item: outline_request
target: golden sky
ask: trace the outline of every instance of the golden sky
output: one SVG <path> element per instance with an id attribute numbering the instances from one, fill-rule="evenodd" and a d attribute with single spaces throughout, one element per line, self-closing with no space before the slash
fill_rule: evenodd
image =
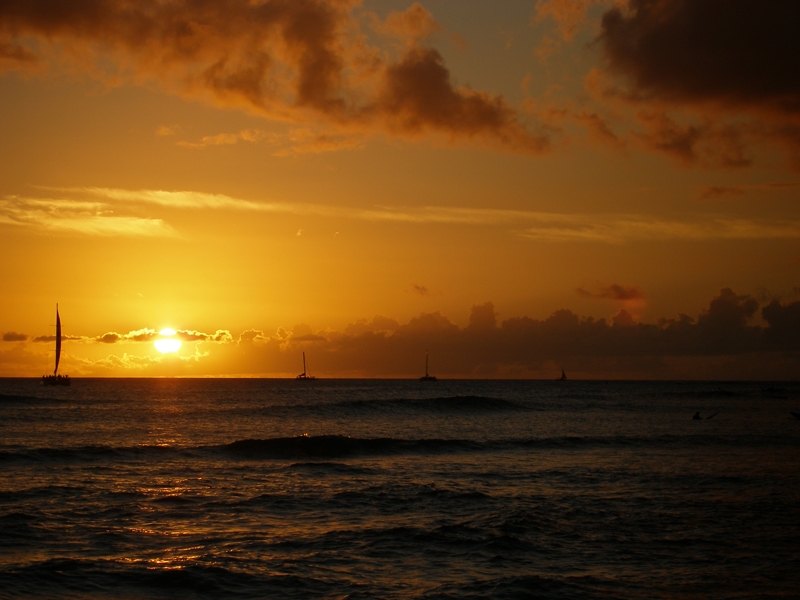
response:
<path id="1" fill-rule="evenodd" d="M 794 0 L 441 0 L 418 2 L 383 0 L 11 0 L 0 4 L 0 247 L 0 376 L 39 376 L 53 370 L 56 301 L 65 327 L 61 372 L 77 376 L 292 376 L 300 373 L 305 350 L 311 373 L 321 377 L 407 377 L 420 375 L 429 349 L 432 373 L 444 377 L 556 377 L 562 366 L 575 378 L 797 378 L 800 367 L 800 62 L 796 60 L 800 5 Z M 184 342 L 178 353 L 161 354 L 152 343 L 166 327 Z"/>

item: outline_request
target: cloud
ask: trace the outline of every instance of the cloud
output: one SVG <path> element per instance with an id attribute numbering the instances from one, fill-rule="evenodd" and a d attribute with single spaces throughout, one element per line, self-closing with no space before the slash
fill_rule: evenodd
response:
<path id="1" fill-rule="evenodd" d="M 148 328 L 142 328 L 125 334 L 121 334 L 114 332 L 109 332 L 95 338 L 97 342 L 108 344 L 113 344 L 121 342 L 150 342 L 162 338 L 161 334 L 154 329 Z M 174 337 L 184 342 L 206 342 L 227 343 L 233 341 L 232 335 L 226 330 L 217 330 L 213 335 L 192 330 L 177 330 Z"/>
<path id="2" fill-rule="evenodd" d="M 208 334 L 196 331 L 184 330 L 178 330 L 174 336 L 184 342 L 197 342 L 195 341 L 222 343 L 228 343 L 233 341 L 233 338 L 230 332 L 226 330 L 218 330 L 213 334 Z"/>
<path id="3" fill-rule="evenodd" d="M 0 41 L 0 71 L 7 69 L 35 68 L 39 67 L 39 61 L 36 55 L 28 49 L 16 43 L 4 41 Z"/>
<path id="4" fill-rule="evenodd" d="M 470 310 L 469 324 L 467 328 L 472 331 L 483 331 L 495 329 L 497 325 L 497 316 L 493 302 L 487 302 L 483 304 L 473 304 Z"/>
<path id="5" fill-rule="evenodd" d="M 73 201 L 60 199 L 42 199 L 24 198 L 17 196 L 6 196 L 0 199 L 0 223 L 42 229 L 53 232 L 74 233 L 89 235 L 110 236 L 122 235 L 126 236 L 163 237 L 177 235 L 173 228 L 160 219 L 143 218 L 131 216 L 113 216 L 106 203 Z"/>
<path id="6" fill-rule="evenodd" d="M 343 134 L 339 132 L 329 132 L 319 133 L 307 128 L 296 128 L 284 136 L 275 135 L 270 138 L 271 144 L 281 146 L 274 152 L 274 156 L 297 156 L 307 154 L 317 154 L 357 148 L 363 146 L 363 140 L 360 136 Z"/>
<path id="7" fill-rule="evenodd" d="M 453 141 L 464 138 L 475 139 L 523 153 L 541 153 L 549 148 L 549 140 L 543 135 L 532 135 L 520 122 L 518 113 L 500 98 L 465 88 L 457 89 L 451 84 L 449 72 L 444 66 L 441 55 L 435 49 L 415 48 L 407 53 L 401 61 L 387 68 L 384 82 L 377 100 L 372 109 L 384 119 L 391 131 L 398 134 L 417 135 L 432 133 L 443 133 Z"/>
<path id="8" fill-rule="evenodd" d="M 130 190 L 110 188 L 40 188 L 77 197 L 73 199 L 35 199 L 8 196 L 0 200 L 0 223 L 35 226 L 49 230 L 72 231 L 92 235 L 128 234 L 133 235 L 177 235 L 174 229 L 160 219 L 140 219 L 136 217 L 108 217 L 108 212 L 125 210 L 126 205 L 149 204 L 170 208 L 194 210 L 208 209 L 331 217 L 364 221 L 425 224 L 471 225 L 489 227 L 504 227 L 524 238 L 548 243 L 582 242 L 621 244 L 642 241 L 684 240 L 688 241 L 723 240 L 795 239 L 800 237 L 800 221 L 784 219 L 746 219 L 723 218 L 713 215 L 695 215 L 692 220 L 668 220 L 636 214 L 571 214 L 513 210 L 425 206 L 421 207 L 401 207 L 379 206 L 367 209 L 300 203 L 246 200 L 223 195 L 190 191 Z M 131 222 L 131 228 L 119 227 L 122 222 Z M 67 222 L 82 223 L 70 229 Z M 303 236 L 304 230 L 298 229 L 296 236 Z"/>
<path id="9" fill-rule="evenodd" d="M 769 183 L 750 185 L 723 185 L 707 186 L 702 189 L 697 197 L 699 201 L 715 200 L 730 196 L 742 196 L 751 191 L 778 191 L 794 189 L 800 187 L 800 182 L 769 182 Z"/>
<path id="10" fill-rule="evenodd" d="M 414 284 L 412 284 L 412 291 L 416 294 L 417 294 L 421 296 L 429 296 L 430 294 L 429 289 L 425 286 Z"/>
<path id="11" fill-rule="evenodd" d="M 417 1 L 404 12 L 392 11 L 383 23 L 378 20 L 377 16 L 373 16 L 373 29 L 384 35 L 395 37 L 407 43 L 414 43 L 422 40 L 437 32 L 441 31 L 441 27 L 430 12 L 423 8 Z"/>
<path id="12" fill-rule="evenodd" d="M 8 342 L 15 342 L 26 341 L 30 337 L 26 334 L 19 333 L 12 331 L 10 331 L 3 334 L 2 340 Z"/>
<path id="13" fill-rule="evenodd" d="M 189 148 L 202 148 L 210 146 L 227 145 L 234 145 L 241 141 L 256 142 L 260 141 L 269 136 L 260 130 L 251 129 L 247 129 L 234 134 L 230 134 L 224 133 L 212 136 L 206 136 L 202 138 L 200 142 L 196 142 L 178 141 L 177 145 Z"/>
<path id="14" fill-rule="evenodd" d="M 423 372 L 425 350 L 430 350 L 431 372 L 440 376 L 472 376 L 555 377 L 563 364 L 571 374 L 586 377 L 624 377 L 653 378 L 696 377 L 711 373 L 716 377 L 738 379 L 751 376 L 759 369 L 765 369 L 771 378 L 795 378 L 800 361 L 800 302 L 784 304 L 774 301 L 762 310 L 768 328 L 753 324 L 760 307 L 754 298 L 723 288 L 695 320 L 685 315 L 643 324 L 624 308 L 609 320 L 582 317 L 566 309 L 557 310 L 547 318 L 513 317 L 500 322 L 492 302 L 472 305 L 468 326 L 460 327 L 439 312 L 421 313 L 405 324 L 383 317 L 357 321 L 341 332 L 314 332 L 307 326 L 298 326 L 293 333 L 299 338 L 316 338 L 313 349 L 304 348 L 317 373 L 332 376 L 408 376 Z M 258 332 L 259 345 L 220 346 L 229 369 L 267 369 L 280 373 L 290 373 L 301 362 L 298 346 L 285 344 L 286 331 L 270 337 Z"/>
<path id="15" fill-rule="evenodd" d="M 265 335 L 263 331 L 259 330 L 251 329 L 252 330 L 247 330 L 241 333 L 238 340 L 238 344 L 252 344 L 257 342 L 261 342 L 269 338 Z"/>
<path id="16" fill-rule="evenodd" d="M 0 4 L 0 65 L 10 63 L 18 69 L 31 65 L 65 66 L 70 72 L 88 73 L 111 84 L 127 82 L 161 86 L 165 90 L 223 106 L 237 107 L 276 120 L 331 127 L 365 135 L 378 132 L 405 138 L 441 134 L 451 143 L 479 143 L 525 153 L 546 151 L 547 137 L 529 132 L 514 108 L 501 97 L 455 85 L 439 53 L 418 43 L 440 29 L 433 16 L 417 2 L 404 12 L 392 12 L 383 23 L 376 23 L 374 14 L 357 11 L 358 0 L 292 0 L 201 2 L 186 0 L 128 2 L 124 0 L 75 0 L 54 11 L 50 3 L 12 0 Z M 376 26 L 372 29 L 390 43 L 371 47 L 361 31 L 362 19 Z M 399 39 L 406 42 L 396 49 L 391 44 Z"/>
<path id="17" fill-rule="evenodd" d="M 174 125 L 170 126 L 160 125 L 156 131 L 156 135 L 161 136 L 169 136 L 176 135 L 182 128 L 178 125 Z"/>
<path id="18" fill-rule="evenodd" d="M 578 294 L 585 298 L 602 299 L 608 299 L 625 302 L 637 302 L 645 300 L 644 292 L 636 286 L 623 286 L 616 284 L 612 284 L 601 288 L 594 292 L 588 291 L 580 287 L 576 290 Z"/>
<path id="19" fill-rule="evenodd" d="M 794 59 L 797 25 L 800 21 L 800 6 L 792 0 L 777 0 L 767 3 L 750 0 L 629 0 L 604 12 L 597 42 L 602 51 L 604 73 L 616 78 L 616 83 L 605 77 L 596 69 L 587 81 L 597 97 L 620 100 L 642 109 L 637 116 L 640 128 L 637 135 L 644 147 L 673 156 L 685 165 L 702 164 L 740 168 L 752 164 L 748 152 L 764 143 L 784 147 L 794 165 L 800 168 L 800 64 Z"/>
<path id="20" fill-rule="evenodd" d="M 762 315 L 765 321 L 769 324 L 769 328 L 765 331 L 765 338 L 769 346 L 791 352 L 797 345 L 798 336 L 800 336 L 800 300 L 783 304 L 775 299 L 762 309 Z"/>
<path id="21" fill-rule="evenodd" d="M 159 334 L 153 329 L 147 328 L 143 328 L 138 330 L 132 331 L 126 334 L 121 334 L 114 332 L 109 332 L 94 339 L 101 343 L 112 344 L 124 341 L 145 342 L 153 341 L 159 337 Z"/>
<path id="22" fill-rule="evenodd" d="M 716 104 L 795 116 L 800 113 L 800 67 L 794 58 L 796 47 L 796 28 L 800 18 L 800 6 L 793 0 L 775 0 L 766 4 L 755 0 L 629 0 L 627 7 L 614 7 L 604 14 L 599 38 L 611 69 L 625 75 L 634 93 L 676 102 L 712 102 Z"/>
<path id="23" fill-rule="evenodd" d="M 302 351 L 317 377 L 408 377 L 423 374 L 426 349 L 430 352 L 430 373 L 443 377 L 508 377 L 549 378 L 558 376 L 562 365 L 571 378 L 687 378 L 733 379 L 796 379 L 800 368 L 800 301 L 771 301 L 762 307 L 756 298 L 724 287 L 695 318 L 683 314 L 649 323 L 640 322 L 626 307 L 607 319 L 581 316 L 568 309 L 556 310 L 546 318 L 512 317 L 500 321 L 494 303 L 489 301 L 472 305 L 466 326 L 456 324 L 440 312 L 423 312 L 403 323 L 384 316 L 358 320 L 340 331 L 316 330 L 304 323 L 269 334 L 257 329 L 245 330 L 236 341 L 227 329 L 208 334 L 188 329 L 175 334 L 195 343 L 194 352 L 154 357 L 127 352 L 92 361 L 67 355 L 69 375 L 134 376 L 188 375 L 295 376 L 302 365 Z M 34 377 L 42 366 L 42 356 L 25 351 L 26 344 L 15 344 L 15 351 L 0 352 L 0 373 Z M 105 343 L 146 342 L 158 336 L 154 329 L 144 328 L 124 334 L 109 333 L 96 339 Z M 591 294 L 605 295 L 617 301 L 640 296 L 629 286 L 608 286 Z M 33 341 L 52 341 L 51 335 Z"/>
<path id="24" fill-rule="evenodd" d="M 536 240 L 552 242 L 592 242 L 618 244 L 643 241 L 683 240 L 690 241 L 736 239 L 744 240 L 767 239 L 792 239 L 800 237 L 800 221 L 759 221 L 746 219 L 708 218 L 698 221 L 684 221 L 666 220 L 640 215 L 550 215 L 537 225 L 523 229 L 521 235 Z"/>
<path id="25" fill-rule="evenodd" d="M 47 335 L 45 336 L 38 336 L 34 337 L 31 341 L 35 343 L 52 343 L 56 341 L 56 335 Z M 84 341 L 84 337 L 78 336 L 62 335 L 62 341 Z"/>
<path id="26" fill-rule="evenodd" d="M 615 0 L 537 0 L 535 7 L 535 23 L 540 23 L 547 19 L 552 19 L 557 25 L 561 36 L 567 41 L 571 40 L 587 19 L 587 13 L 593 4 L 611 4 Z"/>

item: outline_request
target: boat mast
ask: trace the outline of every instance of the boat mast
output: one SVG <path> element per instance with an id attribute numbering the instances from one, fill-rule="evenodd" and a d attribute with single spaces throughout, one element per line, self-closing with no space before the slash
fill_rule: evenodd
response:
<path id="1" fill-rule="evenodd" d="M 57 305 L 56 339 L 55 366 L 53 375 L 57 375 L 58 368 L 60 359 L 62 336 L 61 331 L 61 323 Z"/>

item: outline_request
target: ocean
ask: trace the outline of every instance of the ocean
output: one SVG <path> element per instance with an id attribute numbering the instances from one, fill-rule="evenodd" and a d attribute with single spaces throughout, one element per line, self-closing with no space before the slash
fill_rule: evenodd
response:
<path id="1" fill-rule="evenodd" d="M 48 387 L 33 379 L 0 379 L 0 598 L 148 599 L 177 598 L 586 599 L 800 598 L 800 419 L 800 383 L 416 380 L 75 379 L 70 388 Z"/>

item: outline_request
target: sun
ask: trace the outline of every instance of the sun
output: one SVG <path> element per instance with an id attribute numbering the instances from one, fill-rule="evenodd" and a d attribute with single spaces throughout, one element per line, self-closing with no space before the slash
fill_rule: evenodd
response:
<path id="1" fill-rule="evenodd" d="M 157 350 L 163 354 L 170 353 L 177 353 L 183 343 L 180 340 L 173 337 L 176 333 L 172 328 L 166 328 L 159 331 L 160 338 L 154 341 L 154 345 Z"/>

